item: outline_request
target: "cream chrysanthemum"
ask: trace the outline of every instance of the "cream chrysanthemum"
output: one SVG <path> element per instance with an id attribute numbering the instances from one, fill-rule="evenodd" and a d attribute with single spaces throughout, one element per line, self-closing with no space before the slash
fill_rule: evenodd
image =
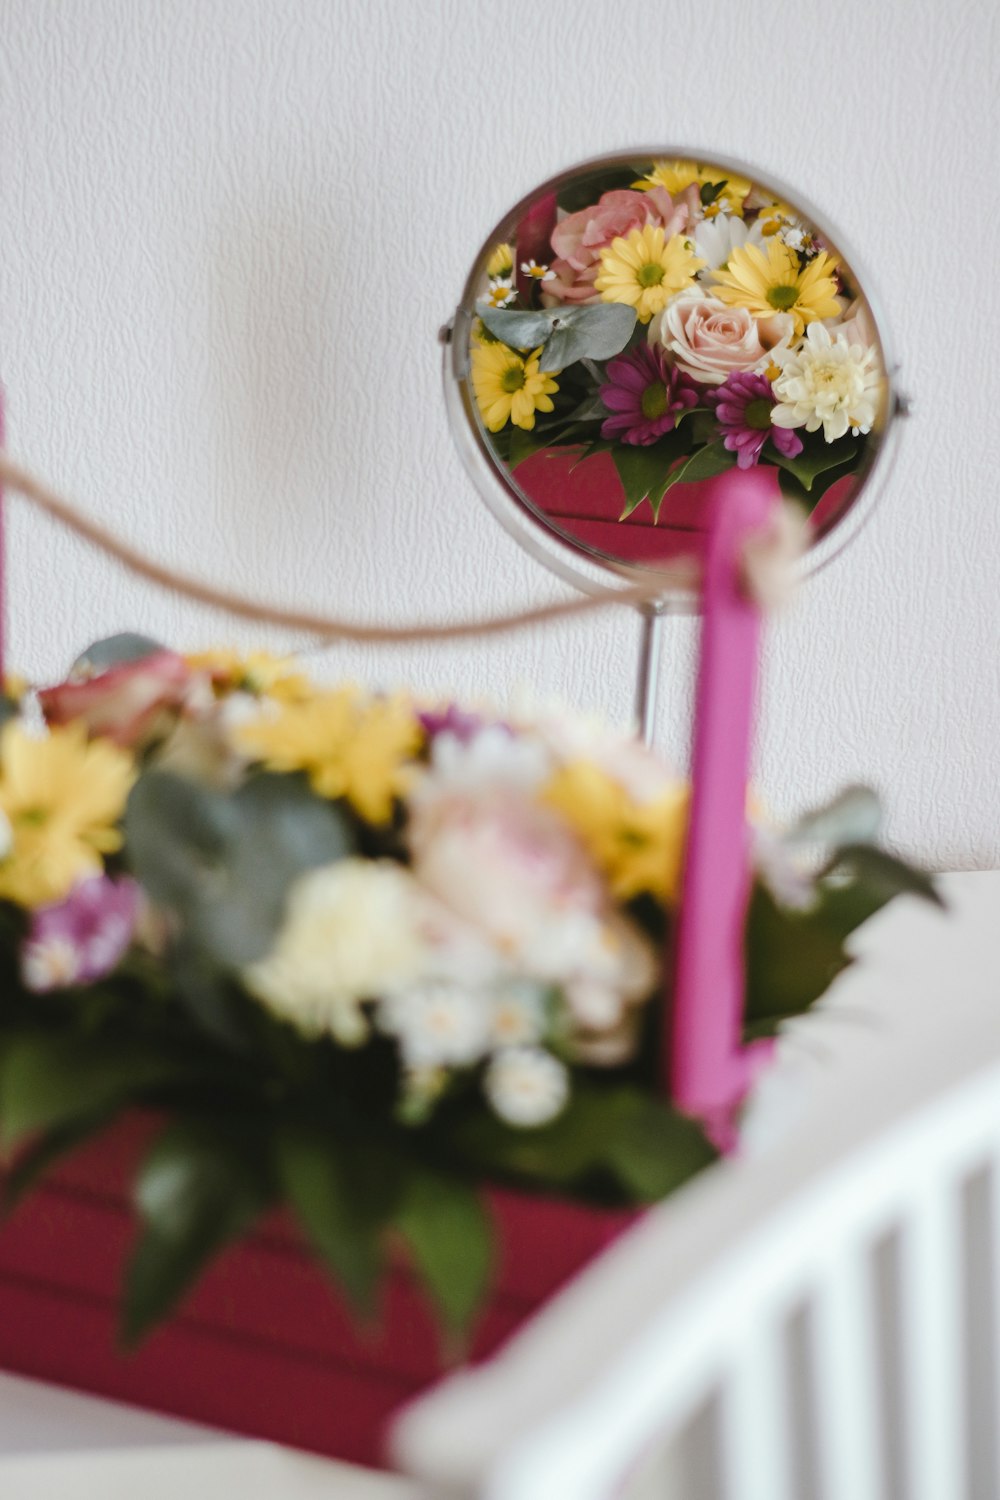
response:
<path id="1" fill-rule="evenodd" d="M 368 1037 L 368 1026 L 361 1003 L 391 994 L 415 978 L 426 952 L 420 930 L 420 902 L 413 878 L 395 862 L 349 858 L 304 874 L 290 887 L 284 924 L 269 955 L 243 970 L 243 980 L 251 993 L 306 1035 L 330 1034 L 343 1045 L 358 1045 Z"/>
<path id="2" fill-rule="evenodd" d="M 681 234 L 675 234 L 667 241 L 663 227 L 646 224 L 642 229 L 633 229 L 626 238 L 618 237 L 600 251 L 601 269 L 593 284 L 605 302 L 621 303 L 634 307 L 639 321 L 646 324 L 677 293 L 692 285 L 696 274 L 704 263 L 694 252 L 691 241 Z"/>
<path id="3" fill-rule="evenodd" d="M 850 431 L 855 435 L 869 432 L 876 419 L 881 396 L 882 382 L 877 351 L 874 346 L 865 347 L 850 343 L 844 333 L 832 332 L 822 323 L 814 322 L 809 326 L 805 340 L 797 351 L 778 353 L 781 372 L 773 386 L 778 402 L 771 411 L 771 423 L 782 428 L 803 428 L 812 433 L 822 427 L 826 442 L 834 442 Z"/>

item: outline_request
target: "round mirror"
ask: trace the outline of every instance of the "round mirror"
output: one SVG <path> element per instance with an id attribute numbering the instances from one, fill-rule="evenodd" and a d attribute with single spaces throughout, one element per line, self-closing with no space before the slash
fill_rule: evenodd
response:
<path id="1" fill-rule="evenodd" d="M 815 567 L 840 547 L 865 514 L 860 501 L 885 453 L 894 405 L 885 333 L 853 254 L 802 200 L 738 164 L 664 150 L 628 152 L 584 163 L 543 184 L 502 218 L 478 252 L 448 335 L 446 385 L 455 431 L 467 463 L 494 511 L 529 549 L 575 583 L 593 586 L 594 564 L 620 572 L 655 571 L 677 555 L 699 553 L 705 481 L 734 468 L 761 467 L 810 517 L 813 540 L 807 567 Z"/>

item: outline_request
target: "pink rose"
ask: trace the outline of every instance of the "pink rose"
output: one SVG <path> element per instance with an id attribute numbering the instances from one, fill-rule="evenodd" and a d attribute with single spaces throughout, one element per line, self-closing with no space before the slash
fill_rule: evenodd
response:
<path id="1" fill-rule="evenodd" d="M 778 314 L 766 320 L 757 320 L 745 307 L 730 307 L 698 290 L 677 296 L 651 324 L 650 339 L 662 346 L 679 369 L 701 383 L 722 384 L 732 372 L 762 372 L 770 362 L 774 348 L 787 345 L 793 331 L 793 319 L 787 314 Z"/>
<path id="2" fill-rule="evenodd" d="M 117 664 L 87 680 L 66 682 L 39 692 L 38 699 L 47 722 L 56 726 L 79 720 L 85 723 L 90 734 L 104 736 L 124 747 L 143 746 L 170 729 L 189 695 L 193 674 L 184 657 L 163 648 L 137 660 Z"/>
<path id="3" fill-rule="evenodd" d="M 610 191 L 602 195 L 597 204 L 569 215 L 557 224 L 551 235 L 551 244 L 557 258 L 550 264 L 557 280 L 544 283 L 545 298 L 565 302 L 584 303 L 600 300 L 593 285 L 600 268 L 600 251 L 618 237 L 626 237 L 632 231 L 650 225 L 663 227 L 666 238 L 686 230 L 694 212 L 692 189 L 685 190 L 676 203 L 666 189 L 658 187 L 646 192 L 628 189 Z"/>
<path id="4" fill-rule="evenodd" d="M 441 903 L 481 933 L 509 957 L 524 959 L 554 945 L 561 949 L 564 923 L 595 916 L 607 902 L 602 883 L 582 848 L 555 813 L 517 796 L 480 797 L 457 793 L 416 809 L 410 833 L 414 875 Z"/>

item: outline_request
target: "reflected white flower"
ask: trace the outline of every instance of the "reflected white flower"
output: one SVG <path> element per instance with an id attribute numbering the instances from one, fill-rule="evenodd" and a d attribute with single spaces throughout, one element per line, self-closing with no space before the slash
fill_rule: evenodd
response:
<path id="1" fill-rule="evenodd" d="M 541 1040 L 545 1027 L 545 1009 L 543 993 L 538 986 L 523 982 L 512 981 L 498 989 L 494 1002 L 491 1026 L 491 1041 L 495 1048 L 531 1045 Z"/>
<path id="2" fill-rule="evenodd" d="M 876 419 L 882 384 L 876 347 L 849 343 L 845 333 L 829 329 L 818 321 L 809 324 L 803 343 L 794 352 L 775 351 L 781 372 L 773 383 L 778 402 L 771 411 L 772 424 L 785 428 L 804 428 L 810 433 L 822 427 L 826 442 L 834 442 L 850 431 L 856 436 L 870 431 Z"/>
<path id="3" fill-rule="evenodd" d="M 538 1127 L 554 1119 L 564 1107 L 569 1097 L 569 1077 L 565 1066 L 548 1052 L 536 1047 L 513 1047 L 497 1053 L 489 1065 L 484 1080 L 484 1092 L 495 1113 L 508 1124 L 520 1128 Z"/>
<path id="4" fill-rule="evenodd" d="M 764 237 L 759 224 L 748 225 L 743 219 L 721 212 L 716 217 L 702 220 L 695 226 L 694 237 L 697 254 L 707 264 L 700 278 L 710 280 L 712 271 L 724 268 L 734 249 L 750 244 L 760 247 L 764 245 Z"/>
<path id="5" fill-rule="evenodd" d="M 502 788 L 529 793 L 542 784 L 551 771 L 551 758 L 542 741 L 532 735 L 514 734 L 501 725 L 488 725 L 466 740 L 447 732 L 436 735 L 433 745 L 430 770 L 414 793 L 413 801 L 422 806 L 442 795 L 477 794 Z"/>

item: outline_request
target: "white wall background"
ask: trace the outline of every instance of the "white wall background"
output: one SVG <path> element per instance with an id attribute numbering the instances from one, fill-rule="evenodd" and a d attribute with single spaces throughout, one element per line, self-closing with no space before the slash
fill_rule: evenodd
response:
<path id="1" fill-rule="evenodd" d="M 497 216 L 540 179 L 585 156 L 661 139 L 737 155 L 802 188 L 871 267 L 917 408 L 879 512 L 851 552 L 812 584 L 770 637 L 758 778 L 769 803 L 787 813 L 851 779 L 868 779 L 885 795 L 895 844 L 940 866 L 1000 865 L 1000 733 L 998 321 L 998 17 L 993 0 L 474 0 L 0 0 L 0 359 L 11 451 L 152 554 L 270 599 L 383 619 L 497 610 L 558 592 L 497 526 L 468 483 L 450 439 L 439 389 L 438 327 L 453 307 L 472 256 Z M 13 500 L 8 506 L 11 657 L 33 675 L 51 678 L 93 637 L 132 626 L 182 646 L 264 638 L 123 577 L 112 565 Z M 625 718 L 637 630 L 631 620 L 605 617 L 541 633 L 439 650 L 323 652 L 322 671 L 503 697 L 517 683 Z M 659 736 L 679 753 L 685 742 L 691 627 L 672 628 Z"/>

